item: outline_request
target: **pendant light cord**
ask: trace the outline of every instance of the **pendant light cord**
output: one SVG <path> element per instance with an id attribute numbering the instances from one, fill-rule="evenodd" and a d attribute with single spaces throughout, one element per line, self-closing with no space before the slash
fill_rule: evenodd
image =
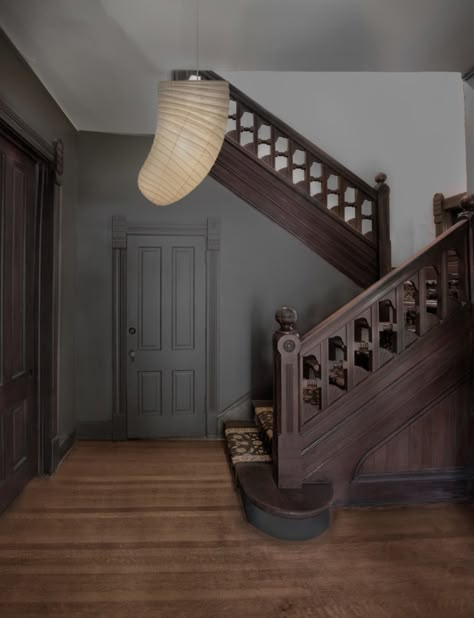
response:
<path id="1" fill-rule="evenodd" d="M 196 0 L 196 75 L 198 79 L 199 77 L 199 0 Z"/>

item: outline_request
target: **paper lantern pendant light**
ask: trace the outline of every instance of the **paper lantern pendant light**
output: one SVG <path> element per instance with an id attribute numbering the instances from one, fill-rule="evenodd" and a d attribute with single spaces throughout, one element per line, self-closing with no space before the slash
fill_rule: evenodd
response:
<path id="1" fill-rule="evenodd" d="M 179 200 L 192 191 L 207 176 L 218 156 L 223 143 L 227 123 L 229 102 L 229 84 L 224 81 L 198 80 L 186 81 L 161 81 L 158 90 L 158 117 L 156 134 L 149 154 L 139 173 L 138 186 L 143 195 L 155 205 L 169 205 Z"/>

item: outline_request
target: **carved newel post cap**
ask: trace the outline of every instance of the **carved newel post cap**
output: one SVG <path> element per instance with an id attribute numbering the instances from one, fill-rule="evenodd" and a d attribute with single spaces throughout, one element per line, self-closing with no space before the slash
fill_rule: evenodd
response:
<path id="1" fill-rule="evenodd" d="M 381 184 L 385 183 L 387 179 L 387 175 L 385 173 L 381 172 L 375 176 L 375 182 L 379 184 Z"/>
<path id="2" fill-rule="evenodd" d="M 277 310 L 275 317 L 280 326 L 280 331 L 287 332 L 291 332 L 295 331 L 295 324 L 297 320 L 297 313 L 295 309 L 291 307 L 285 306 Z"/>

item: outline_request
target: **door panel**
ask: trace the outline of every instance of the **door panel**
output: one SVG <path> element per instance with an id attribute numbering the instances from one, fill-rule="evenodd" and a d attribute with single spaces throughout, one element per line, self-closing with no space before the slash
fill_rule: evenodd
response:
<path id="1" fill-rule="evenodd" d="M 0 286 L 1 299 L 0 392 L 0 510 L 6 507 L 37 469 L 37 429 L 33 379 L 34 371 L 34 347 L 35 335 L 34 326 L 35 304 L 34 278 L 35 262 L 35 228 L 36 200 L 35 195 L 36 179 L 35 162 L 0 136 L 0 155 L 2 164 L 0 168 L 1 222 L 1 253 Z"/>
<path id="2" fill-rule="evenodd" d="M 206 284 L 205 239 L 200 237 L 150 236 L 129 235 L 127 241 L 127 347 L 128 435 L 132 438 L 184 437 L 205 436 L 206 334 Z"/>

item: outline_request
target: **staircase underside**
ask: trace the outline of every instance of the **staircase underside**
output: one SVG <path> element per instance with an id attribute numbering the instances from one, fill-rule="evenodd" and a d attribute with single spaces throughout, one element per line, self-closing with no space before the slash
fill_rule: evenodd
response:
<path id="1" fill-rule="evenodd" d="M 361 287 L 366 288 L 378 280 L 378 254 L 376 244 L 353 229 L 342 220 L 296 187 L 280 174 L 239 146 L 231 139 L 226 137 L 222 149 L 210 175 L 237 195 L 292 234 Z"/>

